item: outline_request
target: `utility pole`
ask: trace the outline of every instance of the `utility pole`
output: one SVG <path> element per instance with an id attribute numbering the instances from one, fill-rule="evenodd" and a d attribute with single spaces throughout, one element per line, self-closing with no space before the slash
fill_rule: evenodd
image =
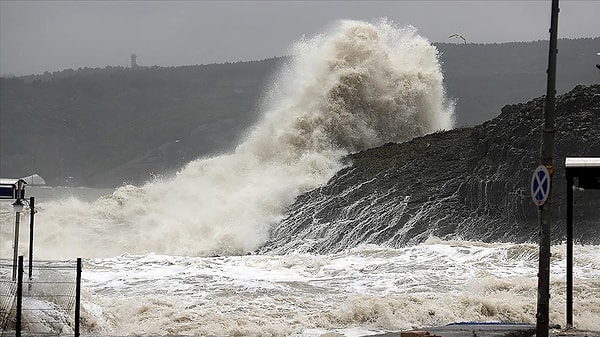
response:
<path id="1" fill-rule="evenodd" d="M 545 202 L 539 207 L 540 237 L 538 281 L 538 297 L 536 321 L 536 337 L 548 337 L 549 333 L 549 301 L 550 295 L 549 291 L 550 277 L 550 258 L 552 215 L 552 210 L 551 193 L 549 193 Z M 546 167 L 550 175 L 550 186 L 552 186 L 553 166 L 553 147 L 555 132 L 555 99 L 557 40 L 559 0 L 552 0 L 551 21 L 549 49 L 549 56 L 547 74 L 547 86 L 546 99 L 544 113 L 544 121 L 542 143 L 541 164 Z"/>

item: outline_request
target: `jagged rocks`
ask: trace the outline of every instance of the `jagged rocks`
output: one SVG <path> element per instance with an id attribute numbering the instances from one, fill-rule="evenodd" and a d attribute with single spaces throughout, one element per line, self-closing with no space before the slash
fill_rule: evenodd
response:
<path id="1" fill-rule="evenodd" d="M 396 246 L 418 243 L 433 235 L 444 238 L 456 238 L 487 241 L 536 241 L 538 234 L 537 209 L 531 201 L 529 186 L 532 172 L 539 163 L 544 99 L 540 97 L 528 102 L 505 106 L 499 116 L 478 126 L 435 133 L 400 144 L 390 144 L 351 155 L 348 159 L 351 164 L 331 179 L 327 185 L 300 196 L 289 209 L 286 218 L 272 228 L 270 241 L 263 247 L 263 251 L 285 252 L 291 250 L 327 253 L 340 250 L 360 244 L 385 244 Z M 569 156 L 600 156 L 600 84 L 587 87 L 579 86 L 557 98 L 556 130 L 554 152 L 553 216 L 554 220 L 552 236 L 555 242 L 564 239 L 566 217 L 566 182 L 564 174 L 564 157 Z M 575 239 L 585 243 L 600 243 L 600 191 L 575 191 Z"/>

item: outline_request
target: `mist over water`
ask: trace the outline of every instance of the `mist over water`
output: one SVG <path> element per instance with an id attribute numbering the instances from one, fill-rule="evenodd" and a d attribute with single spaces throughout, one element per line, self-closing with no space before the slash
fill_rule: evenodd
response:
<path id="1" fill-rule="evenodd" d="M 36 224 L 36 255 L 41 258 L 58 258 L 114 256 L 125 253 L 138 254 L 151 252 L 174 255 L 238 255 L 254 250 L 267 240 L 269 226 L 281 219 L 283 211 L 300 194 L 324 183 L 343 166 L 341 159 L 349 153 L 391 142 L 401 142 L 436 130 L 452 128 L 454 107 L 445 98 L 442 73 L 436 48 L 426 39 L 418 35 L 412 27 L 401 28 L 386 20 L 373 24 L 355 21 L 342 21 L 326 33 L 299 41 L 291 48 L 292 60 L 284 66 L 265 93 L 261 118 L 233 153 L 189 162 L 174 178 L 152 181 L 141 187 L 123 186 L 110 195 L 91 203 L 71 199 L 40 204 Z M 7 257 L 11 245 L 2 243 L 2 255 Z M 2 234 L 3 241 L 11 236 Z"/>

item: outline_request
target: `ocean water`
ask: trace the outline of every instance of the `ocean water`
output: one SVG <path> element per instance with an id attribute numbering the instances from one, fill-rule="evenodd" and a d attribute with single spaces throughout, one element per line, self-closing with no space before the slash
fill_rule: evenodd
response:
<path id="1" fill-rule="evenodd" d="M 442 241 L 433 237 L 422 244 L 395 249 L 382 246 L 357 246 L 335 254 L 305 254 L 290 249 L 276 254 L 253 254 L 268 238 L 269 229 L 284 217 L 285 211 L 298 195 L 322 185 L 344 166 L 344 155 L 391 141 L 400 142 L 453 126 L 453 103 L 445 96 L 442 71 L 436 48 L 412 27 L 403 27 L 386 20 L 375 22 L 341 21 L 322 34 L 296 42 L 290 49 L 291 59 L 265 91 L 262 104 L 263 116 L 232 153 L 191 161 L 174 176 L 157 179 L 142 186 L 125 185 L 113 190 L 49 187 L 28 187 L 28 195 L 36 196 L 35 258 L 48 260 L 84 257 L 82 310 L 83 332 L 96 335 L 165 334 L 216 336 L 319 336 L 329 331 L 354 336 L 460 321 L 509 321 L 530 323 L 535 321 L 537 277 L 537 245 L 529 244 Z M 575 323 L 582 328 L 600 327 L 600 259 L 598 246 L 577 246 L 575 250 Z M 564 325 L 564 246 L 553 246 L 551 321 Z M 14 215 L 8 203 L 0 204 L 0 258 L 11 259 Z M 28 218 L 25 212 L 20 235 L 21 254 L 28 255 Z"/>
<path id="2" fill-rule="evenodd" d="M 535 324 L 538 246 L 534 244 L 487 243 L 431 238 L 424 243 L 399 249 L 376 246 L 360 246 L 335 254 L 300 254 L 197 257 L 165 255 L 152 253 L 139 255 L 124 254 L 114 257 L 84 259 L 82 278 L 82 332 L 101 336 L 130 335 L 265 336 L 320 336 L 330 331 L 351 337 L 466 321 L 489 322 L 521 322 Z M 600 325 L 600 250 L 598 246 L 576 246 L 574 274 L 574 323 L 578 328 L 597 329 Z M 550 319 L 552 324 L 565 324 L 565 245 L 552 246 Z M 64 333 L 69 333 L 72 317 L 61 312 L 60 307 L 48 306 L 54 314 L 38 311 L 31 313 L 33 321 L 38 321 L 40 315 L 54 316 L 53 325 L 62 324 Z M 25 308 L 47 307 L 35 302 L 25 302 Z"/>
<path id="3" fill-rule="evenodd" d="M 468 321 L 491 322 L 523 322 L 535 324 L 537 281 L 537 246 L 532 244 L 489 244 L 459 241 L 443 241 L 433 238 L 421 245 L 397 249 L 374 246 L 357 247 L 341 253 L 328 255 L 297 254 L 209 257 L 182 257 L 151 254 L 122 256 L 108 259 L 94 259 L 86 261 L 84 280 L 86 292 L 84 306 L 90 316 L 89 322 L 106 328 L 106 333 L 133 334 L 140 333 L 233 336 L 318 336 L 327 332 L 337 332 L 349 336 Z M 576 246 L 575 270 L 574 322 L 577 327 L 596 329 L 600 326 L 600 254 L 597 246 Z M 550 322 L 564 325 L 565 260 L 563 246 L 554 246 L 553 250 Z"/>

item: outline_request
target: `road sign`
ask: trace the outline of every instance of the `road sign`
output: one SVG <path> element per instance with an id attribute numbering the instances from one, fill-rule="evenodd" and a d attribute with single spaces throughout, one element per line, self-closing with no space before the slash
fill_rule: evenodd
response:
<path id="1" fill-rule="evenodd" d="M 534 204 L 538 206 L 543 205 L 548 198 L 550 191 L 551 179 L 550 174 L 548 170 L 545 165 L 539 165 L 535 170 L 532 177 L 531 184 L 531 193 Z"/>

